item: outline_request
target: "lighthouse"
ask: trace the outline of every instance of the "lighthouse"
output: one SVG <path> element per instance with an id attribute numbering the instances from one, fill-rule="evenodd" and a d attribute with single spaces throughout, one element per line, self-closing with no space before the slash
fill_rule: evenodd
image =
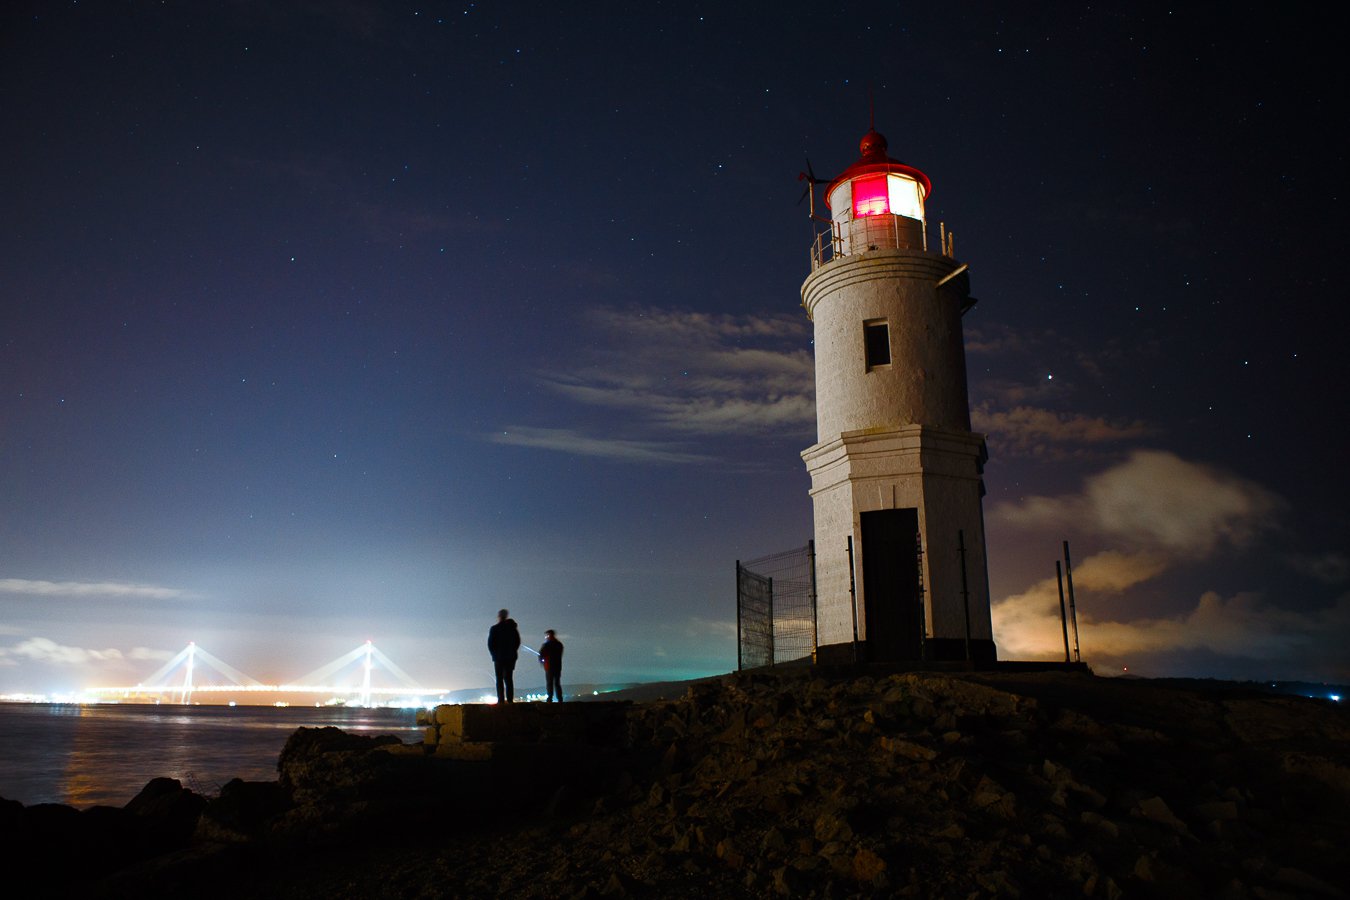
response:
<path id="1" fill-rule="evenodd" d="M 817 443 L 801 453 L 811 478 L 816 559 L 818 660 L 891 662 L 994 659 L 982 507 L 985 440 L 971 430 L 961 317 L 974 306 L 966 265 L 953 258 L 954 242 L 942 227 L 931 246 L 924 209 L 933 191 L 926 174 L 889 156 L 886 139 L 873 129 L 861 139 L 860 158 L 829 183 L 823 194 L 830 218 L 812 246 L 810 274 L 801 287 L 802 303 L 814 329 Z"/>

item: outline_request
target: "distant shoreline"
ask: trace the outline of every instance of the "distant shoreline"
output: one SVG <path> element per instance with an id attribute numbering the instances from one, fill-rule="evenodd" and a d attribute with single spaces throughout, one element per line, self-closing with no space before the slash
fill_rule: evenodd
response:
<path id="1" fill-rule="evenodd" d="M 144 699 L 55 699 L 38 695 L 0 695 L 0 705 L 102 706 L 109 705 L 166 707 L 220 707 L 258 709 L 266 708 L 403 709 L 432 708 L 438 705 L 455 705 L 492 702 L 493 687 L 457 689 L 435 697 L 420 698 L 417 704 L 391 703 L 368 706 L 342 701 L 279 700 L 271 702 L 241 702 L 237 698 L 219 701 L 195 700 L 185 703 L 170 700 Z M 1350 698 L 1350 684 L 1276 679 L 1239 681 L 1220 677 L 1105 675 L 1093 672 L 1094 677 L 1113 680 L 1140 681 L 1201 689 L 1223 685 L 1275 694 L 1338 701 Z M 567 688 L 566 697 L 570 702 L 584 702 L 601 699 L 640 702 L 678 699 L 692 685 L 736 674 L 730 672 L 684 680 L 600 684 L 588 683 Z M 762 672 L 811 671 L 811 665 L 786 664 L 757 670 Z M 522 695 L 516 702 L 545 702 L 542 686 Z M 879 674 L 889 670 L 882 666 L 859 666 L 858 673 Z M 927 671 L 922 667 L 910 671 Z"/>

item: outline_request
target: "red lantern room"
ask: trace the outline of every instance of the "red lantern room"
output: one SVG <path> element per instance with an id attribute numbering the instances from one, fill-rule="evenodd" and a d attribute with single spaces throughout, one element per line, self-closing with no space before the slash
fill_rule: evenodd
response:
<path id="1" fill-rule="evenodd" d="M 924 173 L 887 155 L 888 144 L 884 136 L 872 129 L 860 141 L 861 158 L 828 184 L 825 193 L 826 203 L 831 212 L 833 256 L 851 255 L 881 248 L 926 249 L 925 204 L 931 193 L 931 181 Z"/>

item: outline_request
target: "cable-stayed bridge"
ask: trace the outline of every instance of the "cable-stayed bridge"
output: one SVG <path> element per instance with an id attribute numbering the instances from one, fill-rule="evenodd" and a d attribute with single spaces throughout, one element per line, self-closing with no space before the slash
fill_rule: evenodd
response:
<path id="1" fill-rule="evenodd" d="M 134 686 L 111 686 L 88 688 L 86 693 L 102 699 L 186 703 L 201 702 L 198 695 L 212 695 L 210 702 L 224 702 L 216 697 L 245 696 L 266 703 L 272 695 L 323 698 L 327 702 L 370 707 L 392 698 L 424 698 L 449 693 L 451 688 L 421 686 L 369 640 L 290 684 L 264 684 L 216 657 L 193 641 L 141 683 Z M 202 675 L 211 673 L 210 678 L 229 680 L 205 680 Z M 373 678 L 376 671 L 382 675 L 378 680 Z"/>

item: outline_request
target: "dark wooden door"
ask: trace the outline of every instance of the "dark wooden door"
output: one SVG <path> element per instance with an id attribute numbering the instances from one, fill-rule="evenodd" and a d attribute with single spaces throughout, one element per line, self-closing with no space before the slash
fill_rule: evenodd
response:
<path id="1" fill-rule="evenodd" d="M 867 647 L 869 658 L 876 661 L 919 660 L 922 653 L 923 617 L 919 559 L 917 509 L 908 508 L 861 513 L 862 559 Z"/>

